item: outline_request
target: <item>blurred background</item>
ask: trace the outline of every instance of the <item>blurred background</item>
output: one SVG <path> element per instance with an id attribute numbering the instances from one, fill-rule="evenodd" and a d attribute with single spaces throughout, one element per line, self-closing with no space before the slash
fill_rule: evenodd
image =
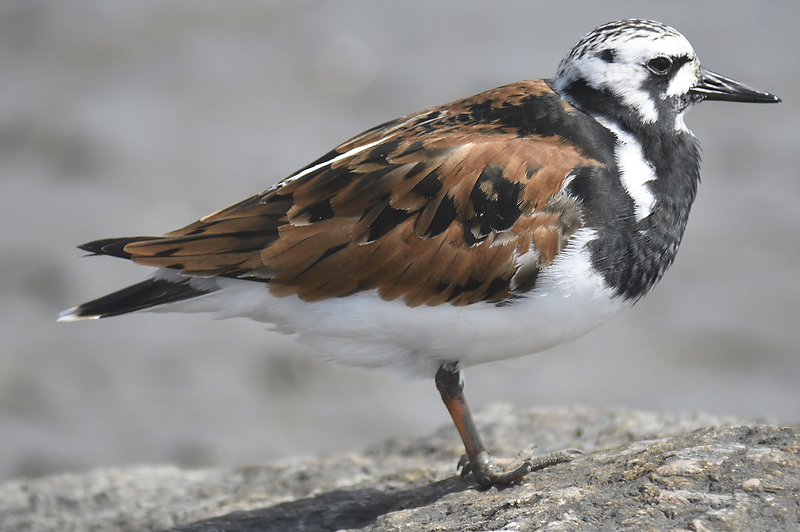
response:
<path id="1" fill-rule="evenodd" d="M 675 1 L 543 2 L 510 0 L 303 1 L 6 0 L 0 3 L 0 455 L 0 479 L 123 464 L 175 462 L 185 466 L 244 464 L 302 454 L 357 450 L 389 438 L 421 436 L 450 421 L 432 381 L 394 383 L 388 375 L 330 365 L 259 324 L 241 320 L 215 321 L 206 315 L 148 314 L 72 324 L 56 324 L 57 312 L 142 279 L 149 270 L 112 258 L 82 258 L 75 245 L 101 237 L 163 233 L 264 189 L 347 138 L 378 123 L 519 79 L 551 76 L 562 56 L 590 29 L 609 20 L 633 17 L 653 18 L 674 26 L 689 38 L 707 68 L 782 96 L 779 107 L 710 103 L 697 107 L 686 120 L 704 146 L 703 184 L 677 262 L 658 288 L 637 306 L 586 337 L 543 354 L 468 370 L 466 392 L 474 410 L 496 400 L 529 406 L 578 404 L 740 415 L 788 423 L 800 423 L 800 183 L 797 160 L 800 137 L 799 1 Z"/>

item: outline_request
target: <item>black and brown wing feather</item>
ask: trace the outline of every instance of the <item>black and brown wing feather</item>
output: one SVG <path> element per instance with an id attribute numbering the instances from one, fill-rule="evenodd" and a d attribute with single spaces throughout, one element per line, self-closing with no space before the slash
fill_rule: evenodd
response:
<path id="1" fill-rule="evenodd" d="M 177 270 L 187 276 L 225 276 L 265 282 L 276 297 L 294 294 L 307 301 L 343 296 L 364 290 L 376 290 L 384 300 L 402 298 L 407 305 L 469 304 L 481 301 L 502 302 L 533 286 L 540 266 L 551 263 L 582 223 L 580 202 L 562 191 L 566 177 L 587 169 L 609 166 L 590 133 L 597 123 L 561 100 L 543 80 L 516 83 L 387 123 L 359 135 L 268 190 L 164 236 L 101 240 L 81 246 L 88 251 L 128 258 L 140 264 Z"/>

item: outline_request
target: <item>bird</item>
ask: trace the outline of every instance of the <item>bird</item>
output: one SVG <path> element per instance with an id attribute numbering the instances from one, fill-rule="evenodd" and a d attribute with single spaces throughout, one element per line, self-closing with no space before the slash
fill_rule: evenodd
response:
<path id="1" fill-rule="evenodd" d="M 699 182 L 699 143 L 684 121 L 686 111 L 699 102 L 715 100 L 754 103 L 780 103 L 778 97 L 703 68 L 689 41 L 674 28 L 652 20 L 630 19 L 605 23 L 584 36 L 559 63 L 553 78 L 519 81 L 390 121 L 359 134 L 260 193 L 164 235 L 100 239 L 78 246 L 90 254 L 123 258 L 155 269 L 148 279 L 60 313 L 59 321 L 95 319 L 148 310 L 210 312 L 219 317 L 244 317 L 263 322 L 331 361 L 362 368 L 380 368 L 401 376 L 433 378 L 466 449 L 458 467 L 483 487 L 516 483 L 535 470 L 574 459 L 581 451 L 566 450 L 536 457 L 524 452 L 508 466 L 492 457 L 483 443 L 465 399 L 463 369 L 472 366 L 532 354 L 581 336 L 639 300 L 657 284 L 676 257 Z"/>

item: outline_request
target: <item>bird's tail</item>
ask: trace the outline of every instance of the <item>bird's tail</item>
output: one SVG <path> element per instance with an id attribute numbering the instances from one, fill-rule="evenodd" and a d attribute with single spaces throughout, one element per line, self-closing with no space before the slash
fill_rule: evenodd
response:
<path id="1" fill-rule="evenodd" d="M 61 312 L 57 321 L 64 322 L 115 316 L 186 300 L 205 295 L 216 290 L 216 286 L 209 283 L 193 282 L 193 278 L 177 274 L 168 270 L 160 270 L 154 277 L 99 298 Z M 78 247 L 95 255 L 108 255 L 128 259 L 132 256 L 123 250 L 127 243 L 156 239 L 152 237 L 127 237 L 99 240 L 84 244 Z"/>
<path id="2" fill-rule="evenodd" d="M 63 311 L 59 316 L 58 322 L 76 321 L 86 319 L 95 319 L 119 315 L 186 300 L 208 294 L 210 291 L 200 290 L 189 285 L 189 279 L 176 282 L 170 280 L 151 278 L 110 294 Z"/>

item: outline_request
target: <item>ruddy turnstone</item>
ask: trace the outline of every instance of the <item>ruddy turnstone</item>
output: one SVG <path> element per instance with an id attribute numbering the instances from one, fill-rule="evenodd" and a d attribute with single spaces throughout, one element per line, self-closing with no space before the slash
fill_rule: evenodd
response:
<path id="1" fill-rule="evenodd" d="M 600 325 L 650 291 L 675 259 L 699 180 L 699 147 L 683 120 L 685 111 L 703 100 L 778 103 L 780 98 L 703 69 L 689 42 L 674 29 L 652 20 L 623 20 L 599 26 L 580 41 L 561 62 L 553 78 L 517 82 L 384 123 L 349 140 L 263 192 L 163 236 L 103 239 L 79 246 L 90 253 L 115 256 L 157 268 L 150 279 L 63 312 L 60 321 L 100 318 L 148 309 L 215 312 L 220 317 L 242 316 L 272 324 L 278 331 L 293 334 L 314 352 L 339 363 L 433 378 L 466 447 L 463 467 L 483 486 L 515 482 L 535 469 L 573 458 L 572 451 L 525 459 L 506 469 L 495 464 L 482 443 L 463 394 L 462 367 L 531 354 L 575 338 Z"/>

